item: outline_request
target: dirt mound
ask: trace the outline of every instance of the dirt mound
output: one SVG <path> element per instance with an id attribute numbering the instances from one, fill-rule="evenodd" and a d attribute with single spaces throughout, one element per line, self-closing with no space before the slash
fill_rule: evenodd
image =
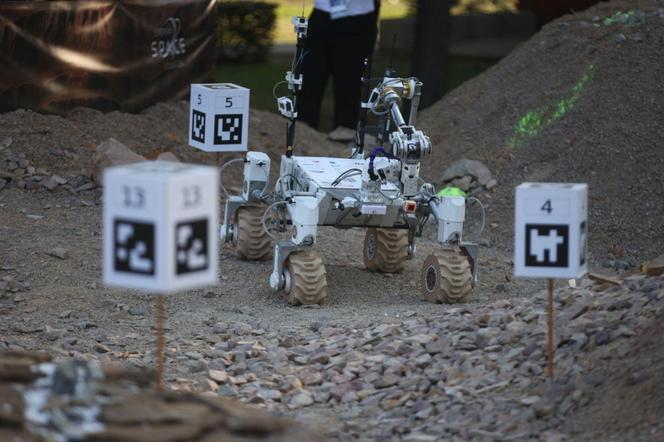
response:
<path id="1" fill-rule="evenodd" d="M 661 48 L 664 43 L 664 3 L 653 0 L 604 2 L 582 13 L 565 16 L 550 24 L 494 67 L 450 93 L 442 100 L 422 113 L 420 124 L 438 148 L 432 161 L 423 166 L 426 177 L 438 179 L 445 166 L 462 157 L 483 160 L 498 179 L 499 188 L 489 203 L 489 221 L 499 225 L 491 232 L 494 242 L 511 248 L 514 186 L 524 181 L 557 182 L 588 182 L 590 191 L 590 246 L 595 262 L 606 259 L 611 252 L 637 259 L 649 258 L 661 254 L 661 244 L 652 239 L 664 236 L 662 196 L 664 189 L 664 126 L 661 119 L 664 114 L 664 92 L 661 87 L 664 70 Z"/>
<path id="2" fill-rule="evenodd" d="M 628 350 L 623 352 L 623 358 L 608 359 L 612 356 L 602 355 L 597 362 L 597 368 L 589 377 L 605 380 L 592 392 L 595 399 L 586 407 L 578 411 L 566 424 L 566 430 L 574 440 L 598 440 L 609 441 L 642 440 L 661 441 L 664 437 L 661 417 L 664 413 L 664 385 L 661 381 L 661 376 L 664 371 L 664 347 L 660 344 L 664 331 L 664 314 L 660 314 L 643 334 L 629 343 Z"/>
<path id="3" fill-rule="evenodd" d="M 7 149 L 17 153 L 22 151 L 33 166 L 64 176 L 79 175 L 84 168 L 89 174 L 90 161 L 98 144 L 112 136 L 136 152 L 149 158 L 155 158 L 160 152 L 172 152 L 185 161 L 201 163 L 214 163 L 218 160 L 216 154 L 205 153 L 188 146 L 188 102 L 169 102 L 158 104 L 138 114 L 115 112 L 105 113 L 87 108 L 74 109 L 67 117 L 45 115 L 30 111 L 20 110 L 0 115 L 0 141 L 11 138 L 11 142 Z M 285 150 L 286 120 L 271 112 L 250 110 L 249 149 L 265 151 L 276 161 Z M 328 140 L 324 135 L 302 124 L 297 126 L 296 147 L 299 154 L 319 155 L 329 151 L 330 146 L 341 146 Z M 223 161 L 235 155 L 225 154 L 220 157 Z"/>

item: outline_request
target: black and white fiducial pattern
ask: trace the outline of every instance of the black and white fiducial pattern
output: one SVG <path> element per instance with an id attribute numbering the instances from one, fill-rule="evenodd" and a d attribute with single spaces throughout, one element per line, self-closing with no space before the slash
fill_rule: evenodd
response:
<path id="1" fill-rule="evenodd" d="M 119 219 L 114 220 L 114 267 L 116 271 L 146 275 L 155 275 L 155 224 Z"/>
<path id="2" fill-rule="evenodd" d="M 208 218 L 197 220 L 178 223 L 176 227 L 176 273 L 177 275 L 206 270 L 209 266 L 208 243 Z"/>
<path id="3" fill-rule="evenodd" d="M 192 118 L 191 131 L 192 129 L 191 135 L 192 139 L 201 143 L 205 143 L 206 116 L 205 113 L 195 110 L 194 109 L 192 114 Z"/>
<path id="4" fill-rule="evenodd" d="M 526 224 L 526 255 L 525 264 L 529 267 L 568 267 L 569 261 L 568 255 L 569 251 L 569 225 Z"/>
<path id="5" fill-rule="evenodd" d="M 226 115 L 215 115 L 214 136 L 214 145 L 241 144 L 242 140 L 243 114 L 228 114 Z"/>

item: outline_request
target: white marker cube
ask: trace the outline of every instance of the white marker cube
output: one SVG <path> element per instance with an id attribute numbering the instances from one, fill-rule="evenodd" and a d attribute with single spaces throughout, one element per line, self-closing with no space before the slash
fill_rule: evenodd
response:
<path id="1" fill-rule="evenodd" d="M 218 261 L 217 240 L 218 212 L 218 173 L 213 167 L 184 164 L 173 162 L 150 161 L 107 169 L 104 174 L 103 241 L 103 277 L 105 285 L 139 289 L 155 293 L 164 293 L 216 284 Z"/>
<path id="2" fill-rule="evenodd" d="M 581 278 L 587 271 L 587 208 L 588 188 L 586 184 L 539 183 L 523 183 L 516 188 L 515 215 L 515 276 L 542 278 Z"/>
<path id="3" fill-rule="evenodd" d="M 208 152 L 240 152 L 247 151 L 250 90 L 246 88 L 230 83 L 221 83 L 217 84 L 191 84 L 190 106 L 189 145 Z"/>

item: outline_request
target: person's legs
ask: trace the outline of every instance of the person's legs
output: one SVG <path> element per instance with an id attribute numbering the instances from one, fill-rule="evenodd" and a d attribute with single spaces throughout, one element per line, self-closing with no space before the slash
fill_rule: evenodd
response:
<path id="1" fill-rule="evenodd" d="M 333 29 L 333 39 L 331 51 L 332 55 L 332 70 L 335 108 L 334 113 L 334 127 L 343 126 L 355 129 L 357 123 L 361 86 L 361 78 L 364 68 L 364 59 L 371 55 L 375 45 L 377 30 L 376 14 L 372 13 L 364 15 L 340 19 L 332 23 Z"/>
<path id="2" fill-rule="evenodd" d="M 303 121 L 313 128 L 318 128 L 321 104 L 328 78 L 331 72 L 329 46 L 330 22 L 329 15 L 315 9 L 310 17 L 308 37 L 305 41 L 304 56 L 302 62 L 303 86 L 298 98 L 298 119 Z"/>

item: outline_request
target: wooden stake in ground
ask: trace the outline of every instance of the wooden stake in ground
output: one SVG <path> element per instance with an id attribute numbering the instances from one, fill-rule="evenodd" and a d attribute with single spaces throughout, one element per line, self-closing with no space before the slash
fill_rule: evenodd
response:
<path id="1" fill-rule="evenodd" d="M 163 391 L 163 382 L 165 351 L 165 339 L 164 332 L 165 316 L 164 295 L 158 294 L 155 298 L 155 315 L 157 339 L 156 364 L 156 387 L 157 391 Z"/>
<path id="2" fill-rule="evenodd" d="M 553 301 L 554 279 L 548 279 L 548 316 L 547 320 L 548 324 L 547 343 L 547 374 L 550 379 L 553 379 L 554 372 L 553 365 L 554 352 L 553 345 L 554 340 L 553 313 Z"/>

